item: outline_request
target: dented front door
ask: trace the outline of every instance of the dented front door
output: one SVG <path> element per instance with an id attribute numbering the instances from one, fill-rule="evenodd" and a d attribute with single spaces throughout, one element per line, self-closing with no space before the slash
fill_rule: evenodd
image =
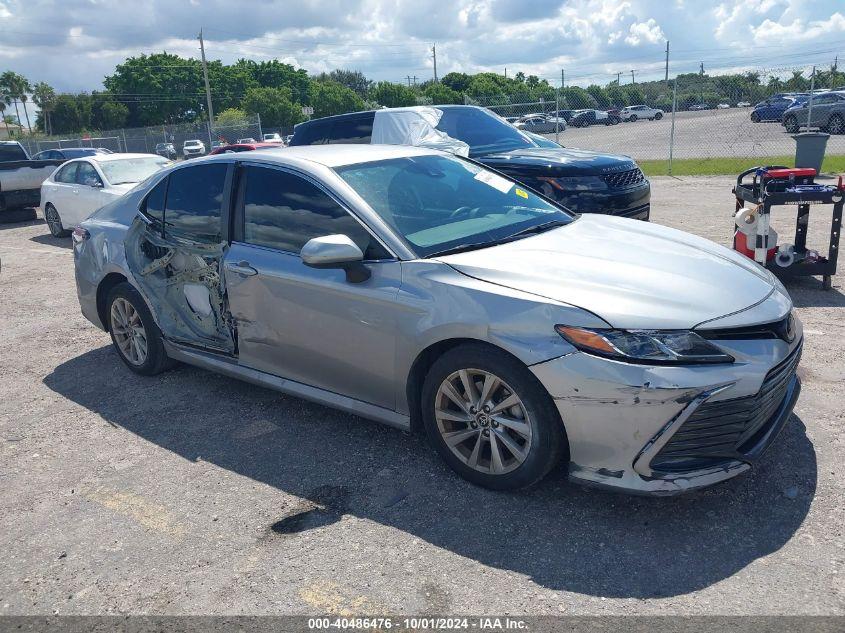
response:
<path id="1" fill-rule="evenodd" d="M 239 364 L 387 408 L 394 408 L 395 299 L 400 283 L 400 264 L 394 261 L 369 264 L 372 277 L 364 283 L 349 283 L 343 270 L 310 269 L 297 255 L 241 243 L 233 243 L 224 260 L 224 271 L 230 309 L 237 332 Z"/>

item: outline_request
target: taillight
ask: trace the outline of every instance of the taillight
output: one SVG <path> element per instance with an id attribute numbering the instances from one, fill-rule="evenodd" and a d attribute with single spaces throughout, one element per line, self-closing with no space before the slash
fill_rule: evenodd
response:
<path id="1" fill-rule="evenodd" d="M 78 245 L 90 238 L 90 234 L 87 230 L 79 226 L 73 229 L 72 238 L 74 245 Z"/>

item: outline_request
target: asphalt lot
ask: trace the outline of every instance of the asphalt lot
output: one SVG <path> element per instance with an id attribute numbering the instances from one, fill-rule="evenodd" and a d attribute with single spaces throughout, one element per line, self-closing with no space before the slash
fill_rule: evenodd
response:
<path id="1" fill-rule="evenodd" d="M 385 614 L 845 614 L 845 509 L 843 385 L 845 381 L 845 297 L 841 275 L 827 293 L 813 279 L 789 286 L 807 335 L 801 371 L 805 386 L 792 420 L 756 471 L 711 489 L 681 497 L 656 499 L 625 496 L 573 486 L 558 471 L 529 493 L 497 493 L 479 489 L 454 476 L 419 438 L 313 404 L 185 366 L 151 379 L 131 374 L 112 352 L 108 336 L 85 321 L 77 308 L 69 240 L 55 240 L 41 222 L 0 226 L 0 487 L 0 614 Z M 729 178 L 653 179 L 653 220 L 727 243 L 733 207 Z M 812 217 L 809 243 L 821 244 L 820 218 Z M 788 212 L 776 212 L 775 226 L 789 236 Z"/>
<path id="2" fill-rule="evenodd" d="M 750 119 L 751 108 L 732 108 L 725 110 L 714 110 L 695 112 L 680 112 L 676 114 L 673 156 L 678 159 L 720 157 L 752 157 L 795 154 L 795 142 L 779 122 L 752 123 Z M 658 121 L 641 120 L 610 126 L 597 125 L 585 128 L 568 128 L 559 135 L 559 142 L 563 145 L 611 153 L 629 155 L 639 160 L 654 159 L 668 159 L 671 124 L 671 113 Z M 845 155 L 845 135 L 832 136 L 828 140 L 827 154 Z M 554 139 L 554 134 L 546 134 L 550 138 Z"/>

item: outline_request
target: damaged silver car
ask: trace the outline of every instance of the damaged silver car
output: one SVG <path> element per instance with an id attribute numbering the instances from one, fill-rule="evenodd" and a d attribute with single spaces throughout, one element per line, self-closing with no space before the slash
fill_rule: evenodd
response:
<path id="1" fill-rule="evenodd" d="M 424 431 L 447 464 L 472 482 L 500 490 L 531 486 L 563 460 L 572 479 L 631 492 L 669 494 L 712 484 L 748 470 L 787 422 L 800 390 L 796 369 L 801 354 L 802 330 L 787 293 L 770 273 L 737 253 L 698 237 L 657 225 L 601 215 L 576 216 L 533 191 L 466 158 L 405 146 L 331 145 L 227 154 L 201 159 L 160 172 L 83 222 L 73 233 L 77 287 L 83 315 L 110 334 L 119 357 L 132 371 L 151 376 L 180 361 L 315 401 L 408 430 Z"/>

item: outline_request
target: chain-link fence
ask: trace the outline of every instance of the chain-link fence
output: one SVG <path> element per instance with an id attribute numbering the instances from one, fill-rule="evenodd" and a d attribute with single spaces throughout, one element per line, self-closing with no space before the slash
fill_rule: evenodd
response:
<path id="1" fill-rule="evenodd" d="M 706 165 L 730 159 L 732 164 L 740 160 L 750 166 L 758 164 L 791 164 L 795 153 L 793 134 L 800 131 L 819 130 L 830 133 L 825 156 L 845 156 L 845 86 L 814 85 L 815 75 L 806 72 L 799 80 L 783 82 L 771 74 L 768 82 L 750 81 L 744 85 L 720 87 L 719 93 L 708 92 L 720 77 L 703 79 L 698 75 L 682 75 L 667 82 L 653 82 L 643 103 L 606 103 L 602 109 L 596 102 L 586 103 L 579 97 L 591 95 L 587 90 L 574 91 L 568 88 L 558 92 L 557 99 L 525 103 L 502 103 L 502 95 L 488 100 L 465 98 L 466 103 L 484 106 L 523 129 L 557 141 L 561 145 L 630 156 L 639 161 L 659 161 L 651 173 L 669 173 L 671 161 L 677 169 L 681 162 L 694 172 L 707 173 Z M 842 97 L 831 97 L 830 90 L 842 87 Z M 798 72 L 790 70 L 794 80 Z M 762 73 L 751 73 L 756 79 Z"/>
<path id="2" fill-rule="evenodd" d="M 192 123 L 109 130 L 72 137 L 36 137 L 19 139 L 32 156 L 43 150 L 84 147 L 104 148 L 114 152 L 155 153 L 158 145 L 164 143 L 172 143 L 180 159 L 184 143 L 189 140 L 201 140 L 209 152 L 215 144 L 227 144 L 246 139 L 262 141 L 262 128 L 259 116 L 255 115 L 239 120 L 226 122 L 222 125 L 217 122 L 210 130 L 208 123 L 204 121 Z"/>

